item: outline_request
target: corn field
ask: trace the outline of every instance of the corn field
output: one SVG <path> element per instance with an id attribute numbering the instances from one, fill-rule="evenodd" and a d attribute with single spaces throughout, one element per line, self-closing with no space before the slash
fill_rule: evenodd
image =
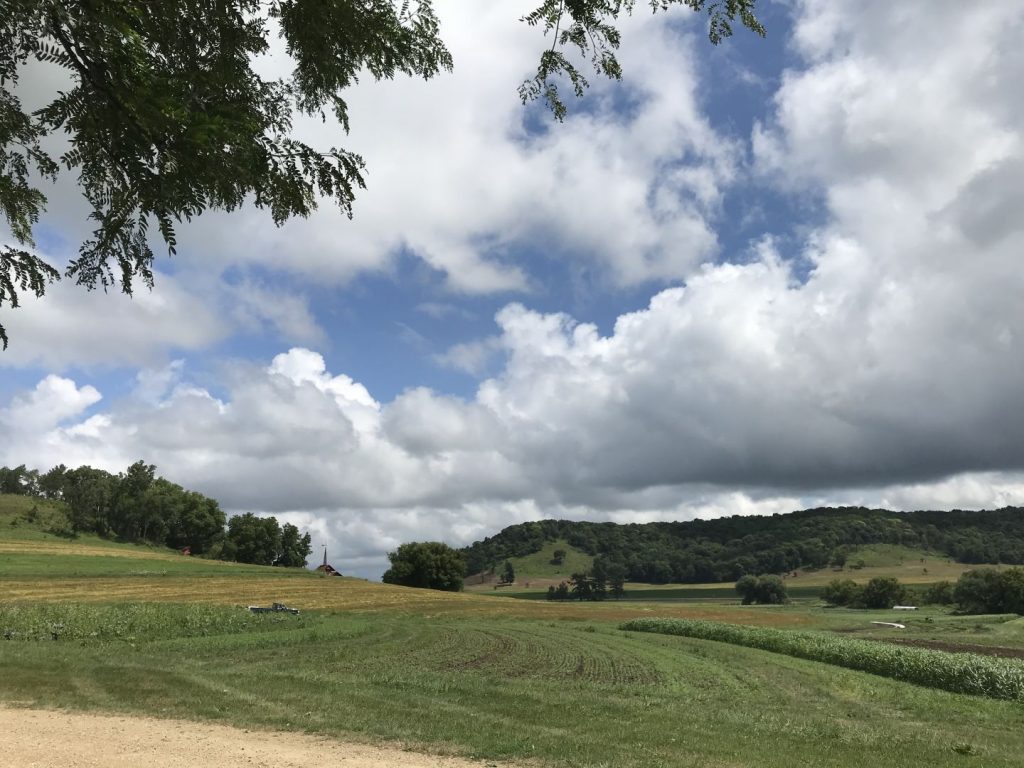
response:
<path id="1" fill-rule="evenodd" d="M 1024 702 L 1024 663 L 966 653 L 956 653 L 899 646 L 814 633 L 789 631 L 695 620 L 640 618 L 621 624 L 620 628 L 627 631 L 660 633 L 729 643 L 824 663 L 953 692 Z"/>

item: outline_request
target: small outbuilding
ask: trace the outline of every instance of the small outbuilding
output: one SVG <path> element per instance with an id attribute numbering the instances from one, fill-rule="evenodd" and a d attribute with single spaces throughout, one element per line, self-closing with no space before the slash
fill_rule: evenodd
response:
<path id="1" fill-rule="evenodd" d="M 917 606 L 899 605 L 893 606 L 893 610 L 897 610 L 912 611 L 917 610 Z"/>

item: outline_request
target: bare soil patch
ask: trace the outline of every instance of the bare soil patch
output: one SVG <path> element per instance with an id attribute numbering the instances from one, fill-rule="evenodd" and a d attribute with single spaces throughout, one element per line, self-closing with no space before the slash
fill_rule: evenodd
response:
<path id="1" fill-rule="evenodd" d="M 400 748 L 343 742 L 305 734 L 248 730 L 226 726 L 142 717 L 75 713 L 0 707 L 0 731 L 3 735 L 3 748 L 0 752 L 0 768 L 138 768 L 192 768 L 197 765 L 216 765 L 222 768 L 305 768 L 312 765 L 337 765 L 347 768 L 483 768 L 497 764 L 406 751 Z"/>

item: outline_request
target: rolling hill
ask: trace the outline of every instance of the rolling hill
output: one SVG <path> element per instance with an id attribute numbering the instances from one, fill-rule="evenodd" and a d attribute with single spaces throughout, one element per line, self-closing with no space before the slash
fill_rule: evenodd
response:
<path id="1" fill-rule="evenodd" d="M 1020 703 L 953 693 L 767 651 L 709 640 L 622 631 L 620 622 L 635 617 L 676 617 L 782 628 L 857 631 L 882 639 L 869 620 L 889 618 L 799 605 L 765 608 L 705 603 L 556 604 L 410 589 L 296 570 L 208 561 L 165 550 L 83 537 L 73 540 L 49 533 L 47 511 L 38 506 L 32 522 L 22 501 L 0 500 L 0 628 L 4 673 L 0 678 L 0 706 L 101 711 L 231 724 L 242 728 L 300 731 L 348 741 L 395 744 L 432 753 L 463 755 L 492 764 L 564 767 L 706 765 L 771 768 L 800 764 L 863 767 L 877 765 L 880 749 L 887 765 L 954 767 L 973 754 L 992 768 L 1016 765 L 1024 745 Z M 934 610 L 914 618 L 913 637 L 1020 644 L 1020 633 L 1011 617 L 974 617 L 960 623 Z M 517 560 L 520 568 L 561 576 L 550 560 L 558 542 Z M 250 614 L 245 605 L 277 601 L 301 607 L 301 615 Z M 875 567 L 892 567 L 910 551 L 878 551 Z M 567 548 L 564 569 L 585 565 L 587 555 Z"/>
<path id="2" fill-rule="evenodd" d="M 747 516 L 668 523 L 624 524 L 547 520 L 513 525 L 462 550 L 470 574 L 498 569 L 506 559 L 528 566 L 554 548 L 555 542 L 564 542 L 576 553 L 625 566 L 629 582 L 695 584 L 729 582 L 746 573 L 789 573 L 835 566 L 869 565 L 859 553 L 881 546 L 902 547 L 932 561 L 950 560 L 964 564 L 1001 563 L 1024 564 L 1024 508 L 1007 508 L 991 511 L 897 512 L 859 508 L 808 509 L 769 517 Z M 530 576 L 544 578 L 541 570 L 528 570 Z"/>

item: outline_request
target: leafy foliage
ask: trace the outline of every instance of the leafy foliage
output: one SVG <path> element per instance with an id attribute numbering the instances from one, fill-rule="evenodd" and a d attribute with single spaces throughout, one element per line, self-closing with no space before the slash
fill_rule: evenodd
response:
<path id="1" fill-rule="evenodd" d="M 954 602 L 953 591 L 953 586 L 949 581 L 943 580 L 929 585 L 924 591 L 921 596 L 921 601 L 926 604 L 931 605 L 949 605 Z"/>
<path id="2" fill-rule="evenodd" d="M 1024 615 L 1024 568 L 1012 568 L 1001 572 L 994 569 L 976 569 L 963 574 L 953 589 L 952 599 L 963 613 L 1015 613 Z"/>
<path id="3" fill-rule="evenodd" d="M 557 119 L 564 120 L 567 110 L 554 79 L 560 78 L 567 80 L 576 96 L 580 98 L 590 83 L 570 57 L 573 52 L 586 59 L 597 74 L 615 80 L 622 80 L 622 70 L 615 53 L 621 43 L 621 34 L 613 23 L 623 15 L 631 14 L 636 5 L 635 0 L 545 0 L 540 6 L 521 19 L 529 25 L 539 27 L 552 38 L 551 47 L 542 53 L 536 74 L 520 86 L 519 92 L 524 104 L 541 97 Z M 717 45 L 733 33 L 733 27 L 737 22 L 763 37 L 767 32 L 754 15 L 755 0 L 650 0 L 649 5 L 653 12 L 666 11 L 673 5 L 684 6 L 695 12 L 706 11 L 709 20 L 708 36 L 711 43 Z"/>
<path id="4" fill-rule="evenodd" d="M 320 197 L 332 198 L 350 217 L 356 188 L 364 186 L 362 158 L 339 147 L 322 152 L 291 136 L 293 114 L 319 115 L 329 107 L 347 129 L 347 106 L 340 93 L 365 72 L 380 80 L 402 73 L 428 78 L 451 67 L 451 57 L 441 40 L 430 0 L 339 2 L 234 0 L 230 2 L 91 0 L 2 0 L 0 10 L 0 206 L 18 242 L 31 247 L 31 230 L 46 200 L 29 182 L 32 168 L 52 179 L 62 167 L 76 173 L 96 228 L 66 272 L 86 288 L 120 286 L 130 295 L 135 278 L 152 285 L 152 254 L 148 229 L 153 222 L 173 255 L 176 244 L 175 225 L 211 209 L 236 210 L 245 200 L 268 210 L 276 223 L 312 213 Z M 0 249 L 0 303 L 17 304 L 17 288 L 40 294 L 58 272 L 26 249 Z M 63 68 L 72 84 L 38 112 L 27 115 L 14 92 L 23 68 L 32 59 Z M 264 80 L 254 67 L 254 59 L 269 50 L 269 33 L 276 25 L 296 66 L 289 80 Z M 69 147 L 55 161 L 42 149 L 43 138 L 62 131 L 70 137 Z"/>
<path id="5" fill-rule="evenodd" d="M 860 587 L 851 579 L 832 579 L 822 592 L 822 599 L 827 603 L 834 606 L 847 606 L 852 605 L 857 602 L 860 594 Z"/>
<path id="6" fill-rule="evenodd" d="M 641 618 L 627 622 L 619 627 L 626 631 L 654 632 L 730 643 L 867 672 L 886 677 L 950 691 L 1024 702 L 1024 663 L 965 653 L 952 653 L 850 639 L 830 635 L 741 626 L 715 622 L 674 619 Z"/>
<path id="7" fill-rule="evenodd" d="M 783 604 L 788 602 L 788 597 L 786 587 L 783 581 L 778 575 L 768 574 L 757 576 L 747 574 L 740 578 L 735 585 L 735 589 L 740 595 L 744 605 L 757 604 Z"/>
<path id="8" fill-rule="evenodd" d="M 47 202 L 31 174 L 54 180 L 61 171 L 76 173 L 95 228 L 65 272 L 88 289 L 117 285 L 131 295 L 136 280 L 153 285 L 150 227 L 154 227 L 172 255 L 176 247 L 176 225 L 211 209 L 234 210 L 247 201 L 269 212 L 276 224 L 312 213 L 321 198 L 330 198 L 351 218 L 356 190 L 364 186 L 364 163 L 356 153 L 337 147 L 322 151 L 292 136 L 294 114 L 321 116 L 329 109 L 347 132 L 350 118 L 344 91 L 367 74 L 380 81 L 401 74 L 430 78 L 452 67 L 452 59 L 441 38 L 431 0 L 160 0 L 0 0 L 0 209 L 20 247 L 0 246 L 0 305 L 19 306 L 19 291 L 40 295 L 60 273 L 33 252 L 32 230 Z M 567 112 L 554 79 L 565 76 L 580 96 L 588 83 L 564 50 L 577 50 L 601 74 L 618 80 L 623 75 L 614 53 L 621 39 L 614 20 L 633 10 L 635 0 L 547 0 L 521 20 L 552 33 L 552 46 L 541 54 L 537 74 L 519 89 L 524 102 L 542 96 L 559 120 Z M 709 15 L 709 39 L 716 44 L 732 34 L 735 23 L 765 35 L 753 12 L 756 0 L 650 0 L 653 12 L 678 4 Z M 35 60 L 63 70 L 69 84 L 42 108 L 29 115 L 16 95 L 25 66 Z M 269 50 L 272 30 L 281 36 L 295 69 L 287 79 L 265 79 L 253 63 Z M 55 133 L 68 136 L 68 147 L 55 159 L 42 147 Z M 7 337 L 0 324 L 0 341 L 6 349 Z"/>
<path id="9" fill-rule="evenodd" d="M 400 545 L 396 551 L 388 554 L 391 567 L 383 574 L 383 582 L 391 584 L 448 591 L 461 591 L 463 587 L 463 578 L 465 574 L 465 565 L 461 555 L 458 551 L 441 542 L 413 542 Z"/>
<path id="10" fill-rule="evenodd" d="M 514 525 L 462 549 L 470 574 L 485 571 L 509 558 L 529 556 L 551 542 L 561 540 L 586 553 L 625 567 L 628 581 L 655 583 L 701 583 L 735 581 L 746 574 L 786 573 L 802 567 L 823 568 L 853 548 L 871 544 L 892 544 L 940 552 L 961 562 L 1024 564 L 1024 508 L 1009 507 L 994 511 L 921 511 L 904 513 L 860 508 L 819 508 L 768 517 L 748 516 L 666 523 L 626 524 L 547 520 Z"/>
<path id="11" fill-rule="evenodd" d="M 907 593 L 905 587 L 899 583 L 897 579 L 890 577 L 877 577 L 871 579 L 860 591 L 855 603 L 866 608 L 880 609 L 885 608 L 890 608 L 905 601 Z"/>
<path id="12" fill-rule="evenodd" d="M 86 465 L 71 470 L 60 464 L 43 474 L 22 465 L 14 468 L 0 467 L 0 492 L 57 500 L 66 508 L 67 534 L 72 536 L 86 532 L 129 542 L 142 542 L 189 550 L 192 555 L 214 555 L 220 558 L 254 564 L 303 567 L 311 551 L 311 537 L 290 523 L 280 526 L 275 518 L 259 518 L 249 513 L 232 518 L 225 533 L 226 516 L 215 500 L 156 476 L 156 466 L 139 461 L 117 475 Z"/>

